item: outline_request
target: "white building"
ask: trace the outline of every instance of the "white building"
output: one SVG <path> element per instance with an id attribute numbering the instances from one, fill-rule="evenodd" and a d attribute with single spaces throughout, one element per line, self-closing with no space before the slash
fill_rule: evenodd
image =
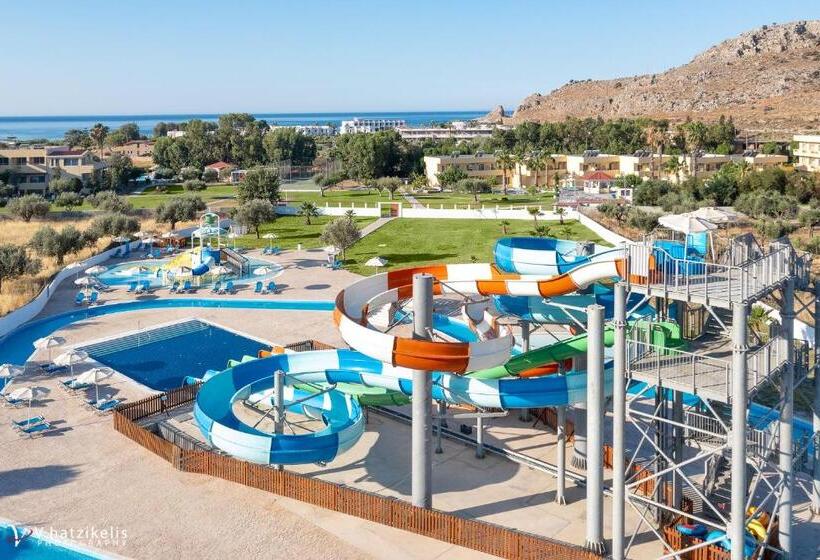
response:
<path id="1" fill-rule="evenodd" d="M 496 128 L 504 129 L 509 127 L 494 125 L 483 125 L 471 126 L 467 123 L 462 121 L 455 121 L 446 126 L 440 127 L 419 127 L 415 128 L 405 127 L 400 127 L 397 129 L 402 138 L 409 140 L 445 139 L 466 140 L 481 138 L 491 137 Z"/>
<path id="2" fill-rule="evenodd" d="M 336 127 L 329 125 L 294 125 L 284 126 L 270 125 L 269 128 L 271 131 L 285 128 L 292 129 L 307 136 L 331 136 L 336 134 Z"/>
<path id="3" fill-rule="evenodd" d="M 796 165 L 800 168 L 810 171 L 820 172 L 820 135 L 795 135 L 792 140 L 798 145 L 794 150 L 793 154 L 796 160 Z"/>
<path id="4" fill-rule="evenodd" d="M 402 119 L 370 119 L 355 118 L 352 120 L 342 121 L 340 129 L 340 134 L 358 133 L 372 133 L 387 130 L 400 128 L 406 126 L 406 122 Z"/>
<path id="5" fill-rule="evenodd" d="M 172 138 L 179 138 L 185 136 L 186 132 L 183 130 L 170 130 L 166 132 L 166 136 Z"/>

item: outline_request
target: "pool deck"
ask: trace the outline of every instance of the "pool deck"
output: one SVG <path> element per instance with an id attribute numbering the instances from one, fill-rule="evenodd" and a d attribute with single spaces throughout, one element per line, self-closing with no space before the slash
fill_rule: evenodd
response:
<path id="1" fill-rule="evenodd" d="M 19 437 L 9 426 L 9 421 L 27 416 L 26 409 L 0 408 L 0 516 L 39 528 L 112 527 L 128 531 L 121 543 L 79 542 L 131 558 L 254 558 L 258 557 L 428 559 L 489 558 L 483 554 L 213 478 L 182 473 L 112 430 L 110 417 L 96 415 L 81 406 L 81 396 L 73 396 L 58 388 L 61 377 L 32 373 L 14 383 L 41 387 L 48 392 L 33 405 L 32 414 L 43 414 L 56 429 L 45 437 L 31 440 Z M 476 460 L 473 449 L 445 439 L 443 455 L 434 455 L 434 507 L 577 544 L 584 543 L 584 490 L 567 481 L 567 507 L 554 504 L 555 480 L 551 476 L 491 454 Z M 101 316 L 67 326 L 58 332 L 71 345 L 189 317 L 201 318 L 231 329 L 283 344 L 308 339 L 344 346 L 327 312 L 260 309 L 164 308 Z M 291 470 L 408 500 L 410 492 L 410 426 L 371 413 L 365 434 L 353 448 L 328 466 L 300 465 Z M 203 288 L 198 294 L 167 297 L 245 298 L 303 300 L 330 300 L 359 275 L 323 267 L 324 253 L 314 250 L 264 257 L 285 267 L 276 281 L 284 290 L 279 294 L 262 296 L 246 289 L 233 296 L 218 296 Z M 506 417 L 489 421 L 486 442 L 554 462 L 556 438 L 549 430 L 519 421 L 515 412 Z M 100 387 L 103 395 L 132 400 L 146 395 L 146 389 L 117 374 Z M 40 316 L 74 310 L 75 286 L 65 281 Z M 644 529 L 631 553 L 633 558 L 659 557 L 660 547 Z M 167 289 L 136 297 L 120 288 L 101 293 L 102 304 L 167 295 Z M 185 432 L 198 433 L 189 412 L 182 411 L 173 419 Z M 609 536 L 610 500 L 605 499 L 605 534 Z M 638 515 L 627 508 L 627 527 L 633 527 Z M 47 352 L 39 350 L 33 360 L 44 360 Z"/>

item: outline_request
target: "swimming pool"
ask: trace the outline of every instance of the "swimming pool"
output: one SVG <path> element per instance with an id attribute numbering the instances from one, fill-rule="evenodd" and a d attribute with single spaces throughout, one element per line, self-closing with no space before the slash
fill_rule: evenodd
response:
<path id="1" fill-rule="evenodd" d="M 135 281 L 148 281 L 152 286 L 156 287 L 168 284 L 164 272 L 174 258 L 160 258 L 129 261 L 111 266 L 104 272 L 96 276 L 100 281 L 108 285 L 127 285 Z M 206 285 L 218 279 L 222 281 L 233 280 L 236 284 L 251 283 L 258 281 L 267 281 L 282 273 L 283 268 L 278 264 L 256 259 L 248 259 L 246 272 L 240 275 L 236 274 L 230 274 L 218 276 L 207 274 L 196 276 L 179 277 L 179 280 L 190 280 L 199 285 Z M 264 274 L 256 274 L 255 271 L 264 268 L 270 271 Z"/>
<path id="2" fill-rule="evenodd" d="M 225 369 L 229 359 L 241 360 L 245 355 L 256 357 L 259 350 L 269 348 L 270 343 L 254 339 L 225 329 L 211 323 L 196 319 L 190 319 L 82 346 L 91 358 L 152 389 L 165 391 L 181 386 L 186 376 L 202 377 L 205 372 L 211 369 L 220 370 Z"/>
<path id="3" fill-rule="evenodd" d="M 105 556 L 82 550 L 69 547 L 38 536 L 34 533 L 24 539 L 15 547 L 15 528 L 10 525 L 0 525 L 0 558 L 19 560 L 86 560 L 90 559 L 103 560 Z M 16 532 L 19 536 L 21 530 L 29 533 L 30 529 L 18 527 Z"/>
<path id="4" fill-rule="evenodd" d="M 139 300 L 101 305 L 55 315 L 26 323 L 0 339 L 0 363 L 24 364 L 34 350 L 33 343 L 37 339 L 48 335 L 59 329 L 76 322 L 110 314 L 150 309 L 177 308 L 215 308 L 248 309 L 291 310 L 330 312 L 334 309 L 334 303 L 330 301 L 317 301 L 266 299 L 245 299 L 223 298 L 214 299 L 184 298 L 159 298 L 148 300 Z"/>

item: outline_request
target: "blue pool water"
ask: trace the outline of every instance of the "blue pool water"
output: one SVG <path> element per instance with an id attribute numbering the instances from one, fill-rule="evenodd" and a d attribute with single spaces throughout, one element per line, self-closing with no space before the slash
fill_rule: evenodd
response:
<path id="1" fill-rule="evenodd" d="M 165 391 L 181 386 L 186 376 L 202 377 L 208 369 L 224 370 L 229 359 L 239 360 L 244 356 L 256 356 L 259 350 L 269 348 L 270 345 L 223 329 L 206 322 L 193 319 L 81 347 L 95 360 L 110 367 L 152 389 Z"/>
<path id="2" fill-rule="evenodd" d="M 10 333 L 2 333 L 0 340 L 0 363 L 23 364 L 34 351 L 33 343 L 36 339 L 46 336 L 57 330 L 75 322 L 110 314 L 149 309 L 178 308 L 194 308 L 198 307 L 215 308 L 288 310 L 317 311 L 328 312 L 334 310 L 334 303 L 329 301 L 274 300 L 258 299 L 251 300 L 227 298 L 211 299 L 177 298 L 159 298 L 151 300 L 143 300 L 103 305 L 64 313 L 29 322 Z"/>
<path id="3" fill-rule="evenodd" d="M 109 285 L 126 285 L 135 281 L 148 281 L 152 286 L 156 287 L 164 285 L 163 278 L 165 272 L 164 268 L 173 258 L 162 258 L 123 262 L 123 263 L 111 266 L 104 272 L 96 277 L 102 282 Z M 266 283 L 283 271 L 282 267 L 276 264 L 256 259 L 249 259 L 249 268 L 247 273 L 241 275 L 231 274 L 218 277 L 223 282 L 232 280 L 237 284 L 251 284 L 259 281 Z M 180 280 L 190 280 L 196 285 L 207 285 L 218 279 L 212 275 L 205 275 L 193 278 L 188 276 Z M 263 267 L 271 269 L 268 274 L 260 275 L 255 274 L 254 271 Z"/>
<path id="4" fill-rule="evenodd" d="M 103 556 L 84 551 L 73 549 L 34 535 L 25 538 L 15 547 L 14 529 L 8 525 L 0 525 L 0 558 L 18 560 L 74 560 L 103 559 Z"/>

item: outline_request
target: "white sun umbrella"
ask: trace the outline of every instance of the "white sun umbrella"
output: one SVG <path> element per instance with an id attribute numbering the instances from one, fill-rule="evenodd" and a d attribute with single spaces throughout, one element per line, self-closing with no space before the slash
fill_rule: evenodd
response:
<path id="1" fill-rule="evenodd" d="M 99 402 L 99 394 L 98 383 L 103 380 L 113 375 L 114 371 L 108 367 L 96 367 L 83 373 L 77 377 L 76 383 L 83 384 L 93 383 L 95 387 L 95 402 Z"/>
<path id="2" fill-rule="evenodd" d="M 370 259 L 366 261 L 365 266 L 374 267 L 383 267 L 387 266 L 388 262 L 385 258 L 378 256 Z"/>
<path id="3" fill-rule="evenodd" d="M 11 400 L 28 400 L 28 417 L 31 418 L 31 409 L 32 401 L 40 395 L 44 393 L 44 390 L 38 387 L 21 387 L 11 392 L 7 397 Z"/>
<path id="4" fill-rule="evenodd" d="M 112 241 L 119 243 L 125 243 L 130 241 L 130 238 L 125 236 L 117 236 L 112 239 Z"/>
<path id="5" fill-rule="evenodd" d="M 88 353 L 81 350 L 72 349 L 58 356 L 53 362 L 57 365 L 69 366 L 72 377 L 73 375 L 73 365 L 85 361 L 88 357 Z"/>
<path id="6" fill-rule="evenodd" d="M 51 350 L 52 348 L 60 346 L 65 343 L 65 339 L 61 337 L 55 336 L 49 336 L 40 338 L 34 341 L 34 347 L 38 349 L 48 349 L 48 359 L 51 363 Z"/>
<path id="7" fill-rule="evenodd" d="M 267 275 L 271 273 L 273 269 L 269 267 L 265 266 L 262 266 L 255 269 L 254 268 L 253 274 L 259 276 L 263 276 Z"/>
<path id="8" fill-rule="evenodd" d="M 74 284 L 83 287 L 83 291 L 87 293 L 92 285 L 94 285 L 98 282 L 93 278 L 88 276 L 84 276 L 79 278 L 75 279 Z"/>
<path id="9" fill-rule="evenodd" d="M 223 265 L 219 265 L 211 269 L 211 272 L 213 275 L 220 276 L 229 274 L 233 272 L 230 268 Z"/>
<path id="10" fill-rule="evenodd" d="M 4 380 L 2 392 L 4 393 L 7 387 L 13 378 L 23 374 L 25 370 L 22 366 L 15 365 L 7 363 L 0 365 L 0 377 Z"/>
<path id="11" fill-rule="evenodd" d="M 705 220 L 714 224 L 724 224 L 732 221 L 737 217 L 730 212 L 714 207 L 703 207 L 694 211 L 686 213 L 685 215 L 691 216 Z"/>
<path id="12" fill-rule="evenodd" d="M 334 255 L 339 253 L 339 249 L 334 246 L 326 246 L 323 248 L 324 252 L 325 252 L 331 255 Z"/>
<path id="13" fill-rule="evenodd" d="M 87 274 L 92 275 L 96 275 L 101 274 L 107 271 L 107 267 L 100 265 L 96 265 L 89 268 L 84 271 Z"/>
<path id="14" fill-rule="evenodd" d="M 278 234 L 271 232 L 270 232 L 263 235 L 262 238 L 267 239 L 269 247 L 273 246 L 272 245 L 272 240 L 278 238 Z"/>

